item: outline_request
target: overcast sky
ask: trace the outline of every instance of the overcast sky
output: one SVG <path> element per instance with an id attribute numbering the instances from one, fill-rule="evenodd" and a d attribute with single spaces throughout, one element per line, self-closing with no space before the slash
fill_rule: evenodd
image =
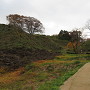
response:
<path id="1" fill-rule="evenodd" d="M 7 23 L 6 18 L 7 15 L 12 14 L 18 14 L 28 16 L 34 17 L 41 21 L 43 24 L 45 28 L 45 34 L 50 34 L 48 35 L 57 34 L 59 33 L 61 29 L 69 30 L 69 31 L 73 29 L 74 28 L 78 28 L 83 27 L 88 19 L 90 19 L 90 0 L 0 0 L 0 23 Z M 87 32 L 90 32 L 90 31 L 87 30 Z"/>

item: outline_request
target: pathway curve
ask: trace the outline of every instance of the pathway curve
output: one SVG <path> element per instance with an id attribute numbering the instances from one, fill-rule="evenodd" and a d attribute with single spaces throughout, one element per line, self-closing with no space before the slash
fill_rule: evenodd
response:
<path id="1" fill-rule="evenodd" d="M 79 72 L 76 73 L 65 82 L 64 85 L 63 84 L 60 88 L 60 90 L 90 90 L 90 63 L 88 63 L 86 64 L 77 71 Z"/>

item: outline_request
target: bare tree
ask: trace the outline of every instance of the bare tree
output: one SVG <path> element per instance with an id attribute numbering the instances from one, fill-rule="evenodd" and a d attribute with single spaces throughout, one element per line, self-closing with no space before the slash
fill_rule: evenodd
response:
<path id="1" fill-rule="evenodd" d="M 21 15 L 23 16 L 16 14 L 9 14 L 11 15 L 7 16 L 7 20 L 8 20 L 10 25 L 13 25 L 19 27 L 23 30 L 29 33 L 29 34 L 42 33 L 43 33 L 44 29 L 43 25 L 40 21 L 33 17 L 29 17 L 25 16 Z"/>
<path id="2" fill-rule="evenodd" d="M 74 29 L 71 33 L 70 31 L 69 33 L 71 37 L 71 42 L 70 43 L 72 47 L 74 52 L 77 53 L 81 52 L 80 51 L 80 45 L 83 40 L 81 37 L 82 36 L 82 32 L 78 29 Z"/>
<path id="3" fill-rule="evenodd" d="M 83 28 L 88 29 L 90 30 L 90 18 L 86 23 L 85 27 Z"/>

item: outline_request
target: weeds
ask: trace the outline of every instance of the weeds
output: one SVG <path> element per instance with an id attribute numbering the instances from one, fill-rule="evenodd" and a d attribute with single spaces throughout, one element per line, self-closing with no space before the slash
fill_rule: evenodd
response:
<path id="1" fill-rule="evenodd" d="M 77 72 L 77 70 L 87 62 L 89 61 L 85 60 L 81 60 L 80 61 L 79 56 L 73 55 L 65 55 L 63 56 L 59 56 L 57 57 L 61 59 L 56 59 L 56 58 L 53 60 L 42 60 L 34 62 L 30 64 L 26 65 L 24 69 L 19 69 L 16 71 L 11 72 L 11 76 L 9 76 L 13 78 L 12 79 L 10 78 L 11 81 L 7 81 L 10 79 L 6 78 L 5 79 L 5 74 L 2 74 L 4 78 L 4 80 L 2 80 L 2 75 L 0 81 L 2 83 L 3 81 L 7 83 L 2 84 L 1 85 L 0 88 L 2 88 L 2 90 L 58 90 L 60 86 L 61 85 L 63 84 L 65 80 L 66 80 L 76 72 Z M 77 57 L 77 59 L 73 60 L 70 59 L 72 58 Z M 86 55 L 82 55 L 82 57 L 86 57 Z M 8 76 L 8 72 L 6 76 L 7 78 Z M 1 71 L 3 71 L 2 69 Z M 13 83 L 12 81 L 13 79 Z M 67 59 L 69 60 L 66 60 Z"/>

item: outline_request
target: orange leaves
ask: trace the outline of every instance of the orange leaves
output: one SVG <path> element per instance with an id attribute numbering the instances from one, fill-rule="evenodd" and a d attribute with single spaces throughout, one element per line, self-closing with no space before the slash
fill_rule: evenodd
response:
<path id="1" fill-rule="evenodd" d="M 78 42 L 70 42 L 67 44 L 67 48 L 72 48 L 77 46 L 75 45 L 79 46 L 80 44 L 80 42 L 76 43 Z"/>
<path id="2" fill-rule="evenodd" d="M 72 43 L 73 42 L 70 42 L 67 44 L 67 48 L 73 48 Z"/>

